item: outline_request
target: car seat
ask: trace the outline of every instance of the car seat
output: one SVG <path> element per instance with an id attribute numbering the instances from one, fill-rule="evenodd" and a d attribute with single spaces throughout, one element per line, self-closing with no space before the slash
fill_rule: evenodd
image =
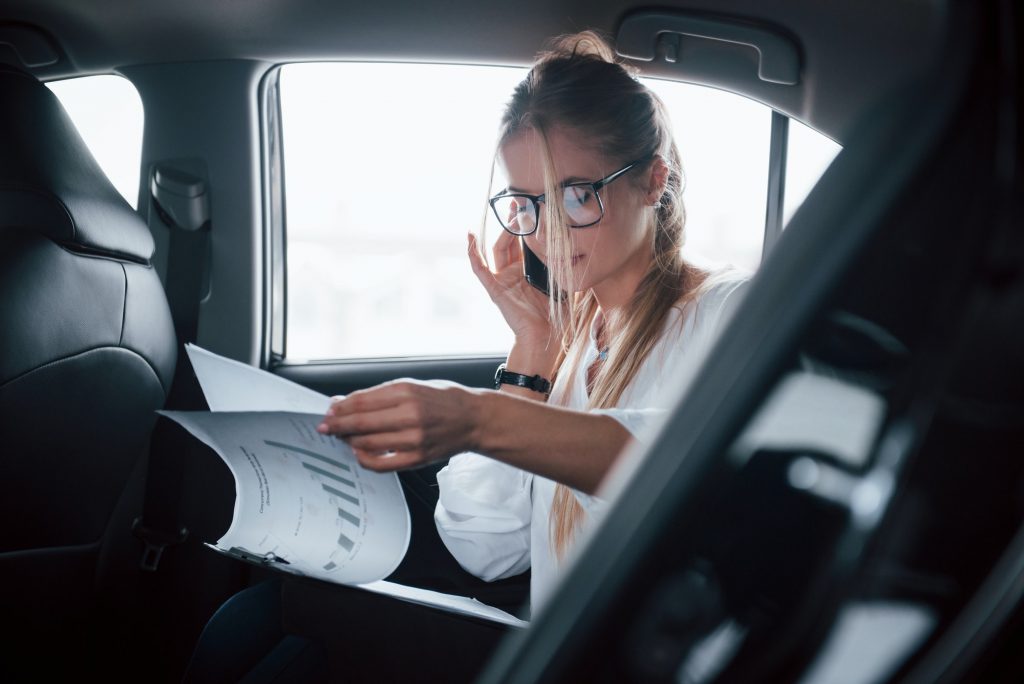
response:
<path id="1" fill-rule="evenodd" d="M 0 517 L 0 576 L 9 639 L 4 644 L 3 668 L 31 667 L 36 675 L 61 662 L 81 674 L 85 659 L 97 657 L 85 637 L 96 629 L 96 608 L 114 605 L 99 598 L 102 592 L 122 590 L 115 578 L 119 568 L 135 569 L 141 544 L 129 533 L 131 515 L 140 509 L 149 438 L 158 410 L 166 401 L 176 363 L 175 335 L 164 289 L 150 261 L 155 245 L 146 224 L 118 193 L 97 164 L 55 96 L 32 75 L 0 63 L 0 305 Z M 44 644 L 51 656 L 35 662 L 28 656 Z"/>

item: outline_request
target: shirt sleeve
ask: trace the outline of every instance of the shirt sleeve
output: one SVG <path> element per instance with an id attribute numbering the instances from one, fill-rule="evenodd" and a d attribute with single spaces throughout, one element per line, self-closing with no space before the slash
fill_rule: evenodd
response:
<path id="1" fill-rule="evenodd" d="M 478 454 L 466 453 L 453 457 L 445 468 L 438 472 L 439 497 L 434 516 L 438 533 L 448 550 L 464 569 L 487 582 L 523 573 L 530 565 L 530 531 L 532 511 L 532 474 Z"/>
<path id="2" fill-rule="evenodd" d="M 684 389 L 690 386 L 715 346 L 722 332 L 732 318 L 748 287 L 748 280 L 740 278 L 736 275 L 724 276 L 699 300 L 685 344 L 674 346 L 660 362 L 660 376 L 656 383 L 660 391 L 657 405 L 667 408 L 673 406 Z"/>
<path id="3" fill-rule="evenodd" d="M 644 444 L 648 444 L 651 437 L 667 416 L 667 408 L 611 408 L 607 409 L 593 409 L 592 413 L 606 415 L 618 421 L 632 436 L 636 440 Z"/>
<path id="4" fill-rule="evenodd" d="M 705 307 L 705 312 L 707 319 L 704 324 L 709 346 L 716 340 L 733 316 L 749 288 L 750 280 L 734 275 L 731 279 L 727 279 L 717 285 L 713 294 L 707 297 L 709 306 Z"/>
<path id="5" fill-rule="evenodd" d="M 609 416 L 619 422 L 633 437 L 638 442 L 647 445 L 661 423 L 667 416 L 667 409 L 659 408 L 611 408 L 607 409 L 592 409 L 591 413 Z M 572 489 L 574 496 L 587 513 L 592 517 L 601 516 L 605 513 L 608 505 L 607 499 Z"/>
<path id="6" fill-rule="evenodd" d="M 657 371 L 656 376 L 647 378 L 652 392 L 643 401 L 647 408 L 622 408 L 600 409 L 593 412 L 608 415 L 621 423 L 641 446 L 637 449 L 629 449 L 621 456 L 603 484 L 600 492 L 606 499 L 614 497 L 642 461 L 646 448 L 660 431 L 681 394 L 692 382 L 722 330 L 734 314 L 748 287 L 748 280 L 739 274 L 726 274 L 702 297 L 690 327 L 682 329 L 685 335 L 683 344 L 669 345 L 653 362 Z"/>

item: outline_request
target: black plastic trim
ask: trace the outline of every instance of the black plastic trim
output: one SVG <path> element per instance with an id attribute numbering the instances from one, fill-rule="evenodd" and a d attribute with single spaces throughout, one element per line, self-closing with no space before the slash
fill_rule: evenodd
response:
<path id="1" fill-rule="evenodd" d="M 785 202 L 785 181 L 787 165 L 789 118 L 780 112 L 772 110 L 769 158 L 765 229 L 762 250 L 762 263 L 782 234 Z"/>
<path id="2" fill-rule="evenodd" d="M 281 363 L 286 354 L 287 299 L 285 177 L 283 150 L 283 131 L 281 115 L 279 83 L 281 67 L 275 66 L 267 72 L 261 83 L 259 92 L 260 112 L 264 231 L 263 290 L 264 327 L 260 351 L 260 366 L 270 369 Z"/>

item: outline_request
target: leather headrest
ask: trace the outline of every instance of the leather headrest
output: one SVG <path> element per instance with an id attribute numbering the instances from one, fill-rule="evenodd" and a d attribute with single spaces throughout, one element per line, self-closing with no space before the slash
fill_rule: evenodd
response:
<path id="1" fill-rule="evenodd" d="M 54 94 L 34 77 L 13 67 L 0 64 L 0 166 L 0 230 L 15 228 L 33 230 L 73 249 L 144 262 L 150 259 L 154 250 L 154 242 L 147 226 L 107 179 Z"/>

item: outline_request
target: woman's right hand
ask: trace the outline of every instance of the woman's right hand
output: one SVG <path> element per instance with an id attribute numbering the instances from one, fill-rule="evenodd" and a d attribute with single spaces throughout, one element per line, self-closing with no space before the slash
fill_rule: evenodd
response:
<path id="1" fill-rule="evenodd" d="M 494 247 L 494 272 L 490 269 L 484 260 L 475 235 L 470 233 L 468 237 L 468 256 L 474 272 L 514 333 L 517 345 L 548 347 L 558 347 L 552 344 L 548 297 L 529 284 L 523 276 L 523 254 L 521 244 L 518 238 L 503 230 Z"/>

